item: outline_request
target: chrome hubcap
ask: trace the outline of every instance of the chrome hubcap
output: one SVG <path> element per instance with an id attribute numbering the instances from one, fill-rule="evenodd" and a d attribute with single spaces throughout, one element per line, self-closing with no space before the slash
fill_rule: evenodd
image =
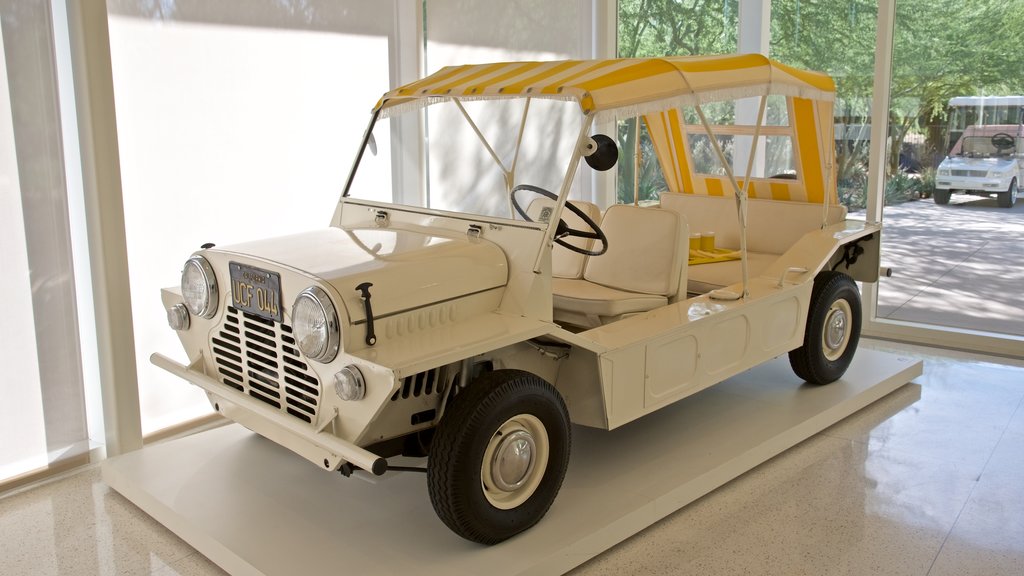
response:
<path id="1" fill-rule="evenodd" d="M 851 336 L 852 328 L 850 323 L 852 316 L 852 310 L 849 303 L 842 298 L 832 303 L 826 316 L 822 334 L 823 355 L 830 361 L 834 361 L 840 358 L 845 351 Z"/>
<path id="2" fill-rule="evenodd" d="M 832 310 L 826 323 L 826 331 L 825 338 L 826 346 L 833 351 L 839 349 L 845 338 L 847 318 L 843 310 Z"/>
<path id="3" fill-rule="evenodd" d="M 480 480 L 484 495 L 490 504 L 499 509 L 506 510 L 512 509 L 526 502 L 541 483 L 547 466 L 550 450 L 548 434 L 543 424 L 536 416 L 529 414 L 519 414 L 507 420 L 495 430 L 484 452 L 480 468 Z"/>
<path id="4" fill-rule="evenodd" d="M 496 449 L 492 464 L 492 477 L 496 486 L 501 490 L 512 491 L 522 486 L 532 470 L 534 464 L 535 444 L 533 437 L 527 432 L 523 430 L 518 430 L 505 437 Z"/>

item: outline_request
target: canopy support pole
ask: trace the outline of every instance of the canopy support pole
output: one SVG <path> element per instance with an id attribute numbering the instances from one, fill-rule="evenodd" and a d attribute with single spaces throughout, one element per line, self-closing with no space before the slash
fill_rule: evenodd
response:
<path id="1" fill-rule="evenodd" d="M 828 219 L 829 209 L 831 205 L 832 195 L 834 192 L 838 203 L 838 193 L 837 186 L 833 186 L 833 176 L 835 152 L 835 143 L 834 134 L 835 124 L 834 120 L 826 123 L 826 137 L 822 143 L 823 149 L 821 151 L 825 160 L 825 170 L 823 186 L 823 208 L 821 228 L 824 229 L 828 223 Z M 823 120 L 820 116 L 818 105 L 816 103 L 815 108 L 815 118 L 817 125 L 818 133 L 821 133 L 820 126 Z"/>
<path id="2" fill-rule="evenodd" d="M 493 149 L 476 124 L 467 112 L 459 99 L 453 98 L 452 100 L 456 105 L 467 121 L 485 148 L 501 170 L 506 176 L 507 181 L 510 171 L 506 168 Z"/>
<path id="3" fill-rule="evenodd" d="M 509 214 L 511 218 L 515 217 L 511 196 L 511 192 L 515 182 L 515 174 L 525 130 L 528 113 L 532 99 L 531 97 L 526 97 L 520 125 L 516 143 L 512 165 L 509 171 L 505 173 L 505 178 L 506 182 Z"/>
<path id="4" fill-rule="evenodd" d="M 541 274 L 544 251 L 554 243 L 554 236 L 558 228 L 557 224 L 568 198 L 569 191 L 573 180 L 573 175 L 577 168 L 582 155 L 582 150 L 587 139 L 594 119 L 594 115 L 588 114 L 584 118 L 578 135 L 577 142 L 566 170 L 558 195 L 558 199 L 548 223 L 548 227 L 544 240 L 541 244 L 536 257 L 533 272 L 537 274 Z"/>
<path id="5" fill-rule="evenodd" d="M 760 129 L 765 111 L 767 96 L 761 96 L 757 120 L 745 177 L 744 188 L 739 186 L 731 167 L 725 156 L 699 103 L 694 106 L 704 129 L 719 160 L 733 188 L 736 199 L 738 220 L 740 225 L 740 240 L 742 283 L 742 293 L 738 295 L 730 295 L 724 292 L 714 291 L 718 294 L 712 296 L 719 300 L 745 298 L 749 295 L 748 286 L 749 278 L 747 244 L 747 190 L 750 184 L 750 175 L 759 139 Z"/>
<path id="6" fill-rule="evenodd" d="M 634 205 L 639 205 L 639 196 L 640 174 L 642 163 L 642 150 L 640 141 L 641 133 L 640 124 L 643 118 L 639 115 L 635 117 L 634 154 Z"/>

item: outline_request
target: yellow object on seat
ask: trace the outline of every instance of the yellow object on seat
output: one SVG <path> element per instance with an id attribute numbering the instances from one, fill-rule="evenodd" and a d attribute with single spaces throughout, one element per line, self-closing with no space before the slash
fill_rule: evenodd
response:
<path id="1" fill-rule="evenodd" d="M 741 258 L 741 253 L 735 250 L 720 248 L 716 248 L 711 250 L 690 249 L 689 256 L 688 265 L 692 266 L 695 265 L 738 260 Z"/>

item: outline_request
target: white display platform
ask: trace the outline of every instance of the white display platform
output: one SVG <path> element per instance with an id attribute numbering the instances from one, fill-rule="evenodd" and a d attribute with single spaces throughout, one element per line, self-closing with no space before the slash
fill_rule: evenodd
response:
<path id="1" fill-rule="evenodd" d="M 104 462 L 103 477 L 108 484 L 226 570 L 234 574 L 440 574 L 449 575 L 556 574 L 571 569 L 752 468 L 902 386 L 922 373 L 922 362 L 862 348 L 843 380 L 820 388 L 807 385 L 794 376 L 784 356 L 612 432 L 574 427 L 571 460 L 563 487 L 547 516 L 534 528 L 497 546 L 487 547 L 468 542 L 452 534 L 435 515 L 427 495 L 425 473 L 391 473 L 376 479 L 360 473 L 348 479 L 322 469 L 235 424 L 145 448 Z"/>

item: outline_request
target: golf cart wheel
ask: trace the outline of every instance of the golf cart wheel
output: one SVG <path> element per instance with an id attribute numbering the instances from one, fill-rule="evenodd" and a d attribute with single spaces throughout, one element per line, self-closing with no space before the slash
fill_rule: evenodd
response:
<path id="1" fill-rule="evenodd" d="M 933 200 L 935 204 L 940 205 L 944 205 L 948 204 L 951 196 L 951 190 L 947 189 L 935 189 L 933 195 Z"/>
<path id="2" fill-rule="evenodd" d="M 1014 206 L 1016 202 L 1018 194 L 1018 184 L 1016 179 L 1013 179 L 1010 184 L 1008 190 L 998 195 L 998 206 L 1002 208 L 1010 208 Z"/>
<path id="3" fill-rule="evenodd" d="M 814 280 L 803 345 L 788 354 L 792 368 L 797 375 L 809 383 L 818 385 L 830 383 L 841 378 L 849 366 L 858 345 L 861 326 L 861 306 L 859 290 L 852 278 L 845 274 L 833 271 L 822 271 Z"/>
<path id="4" fill-rule="evenodd" d="M 460 394 L 459 400 L 437 426 L 427 467 L 428 490 L 435 512 L 452 531 L 468 540 L 484 544 L 497 544 L 533 526 L 545 515 L 560 489 L 569 459 L 571 431 L 568 413 L 562 398 L 552 385 L 528 372 L 516 370 L 498 370 L 480 376 Z"/>

